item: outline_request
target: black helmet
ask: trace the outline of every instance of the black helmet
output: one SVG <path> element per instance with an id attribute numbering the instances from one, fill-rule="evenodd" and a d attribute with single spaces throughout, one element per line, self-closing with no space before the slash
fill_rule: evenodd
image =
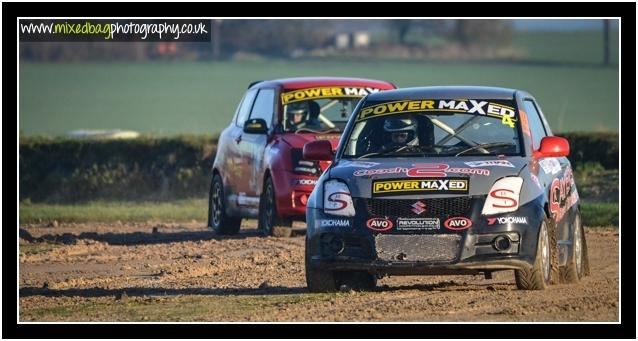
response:
<path id="1" fill-rule="evenodd" d="M 385 132 L 399 132 L 410 131 L 416 134 L 416 123 L 410 118 L 405 118 L 401 119 L 395 118 L 390 118 L 385 120 L 384 127 Z"/>
<path id="2" fill-rule="evenodd" d="M 413 144 L 417 143 L 417 126 L 416 121 L 411 118 L 389 118 L 385 120 L 383 128 L 386 133 L 387 139 L 392 143 L 398 143 Z M 405 142 L 400 142 L 394 139 L 393 136 L 401 136 L 406 135 L 402 138 L 400 138 Z"/>

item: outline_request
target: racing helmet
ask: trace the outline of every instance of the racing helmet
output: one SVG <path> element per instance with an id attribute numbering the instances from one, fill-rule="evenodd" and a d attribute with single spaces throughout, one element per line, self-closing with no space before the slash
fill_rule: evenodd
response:
<path id="1" fill-rule="evenodd" d="M 286 109 L 288 121 L 292 124 L 300 124 L 306 120 L 309 112 L 309 108 L 308 104 L 304 101 L 294 102 L 289 104 Z"/>
<path id="2" fill-rule="evenodd" d="M 386 143 L 389 143 L 393 145 L 413 145 L 418 143 L 417 132 L 417 123 L 411 118 L 389 118 L 385 120 L 383 127 L 386 138 Z"/>

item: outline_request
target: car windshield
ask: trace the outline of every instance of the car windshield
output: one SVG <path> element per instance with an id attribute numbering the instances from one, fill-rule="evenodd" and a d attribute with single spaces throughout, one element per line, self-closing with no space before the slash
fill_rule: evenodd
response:
<path id="1" fill-rule="evenodd" d="M 422 156 L 427 157 L 493 155 L 521 155 L 521 146 L 515 105 L 513 101 L 478 99 L 476 100 L 412 100 L 365 103 L 356 114 L 356 122 L 348 137 L 343 154 L 344 158 L 385 157 L 400 156 Z"/>
<path id="2" fill-rule="evenodd" d="M 352 112 L 361 98 L 327 98 L 303 100 L 286 104 L 283 108 L 284 115 L 283 128 L 284 132 L 310 132 L 341 132 L 345 126 Z"/>

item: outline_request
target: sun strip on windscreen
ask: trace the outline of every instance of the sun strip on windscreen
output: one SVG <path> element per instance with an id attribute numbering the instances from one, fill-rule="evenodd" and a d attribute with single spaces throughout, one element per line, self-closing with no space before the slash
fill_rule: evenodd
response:
<path id="1" fill-rule="evenodd" d="M 512 128 L 515 128 L 516 117 L 514 108 L 510 106 L 488 100 L 464 99 L 447 100 L 443 99 L 432 100 L 432 99 L 425 100 L 400 100 L 380 103 L 364 107 L 358 111 L 357 122 L 376 117 L 406 113 L 429 112 L 438 112 L 465 113 L 500 118 L 502 123 Z"/>
<path id="2" fill-rule="evenodd" d="M 286 105 L 286 104 L 300 101 L 327 98 L 362 98 L 369 94 L 379 92 L 380 89 L 368 87 L 358 87 L 336 86 L 331 86 L 327 87 L 319 87 L 299 89 L 283 92 L 281 94 L 281 99 L 282 105 Z"/>

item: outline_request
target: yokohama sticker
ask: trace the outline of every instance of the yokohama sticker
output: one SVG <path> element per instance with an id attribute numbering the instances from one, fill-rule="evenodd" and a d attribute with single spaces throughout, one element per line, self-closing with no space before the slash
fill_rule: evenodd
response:
<path id="1" fill-rule="evenodd" d="M 380 232 L 388 231 L 388 230 L 392 229 L 393 225 L 392 221 L 389 220 L 389 219 L 377 217 L 375 218 L 371 218 L 367 220 L 366 225 L 369 229 Z"/>
<path id="2" fill-rule="evenodd" d="M 493 225 L 514 224 L 528 224 L 527 217 L 498 217 L 494 218 L 488 218 L 487 221 L 488 225 Z"/>
<path id="3" fill-rule="evenodd" d="M 463 217 L 451 217 L 453 218 L 448 218 L 444 223 L 444 225 L 447 229 L 455 231 L 465 230 L 471 227 L 472 226 L 472 222 L 469 218 Z"/>
<path id="4" fill-rule="evenodd" d="M 337 219 L 333 220 L 329 219 L 325 219 L 323 220 L 319 220 L 319 226 L 322 227 L 349 227 L 350 225 L 350 221 L 346 219 Z"/>

